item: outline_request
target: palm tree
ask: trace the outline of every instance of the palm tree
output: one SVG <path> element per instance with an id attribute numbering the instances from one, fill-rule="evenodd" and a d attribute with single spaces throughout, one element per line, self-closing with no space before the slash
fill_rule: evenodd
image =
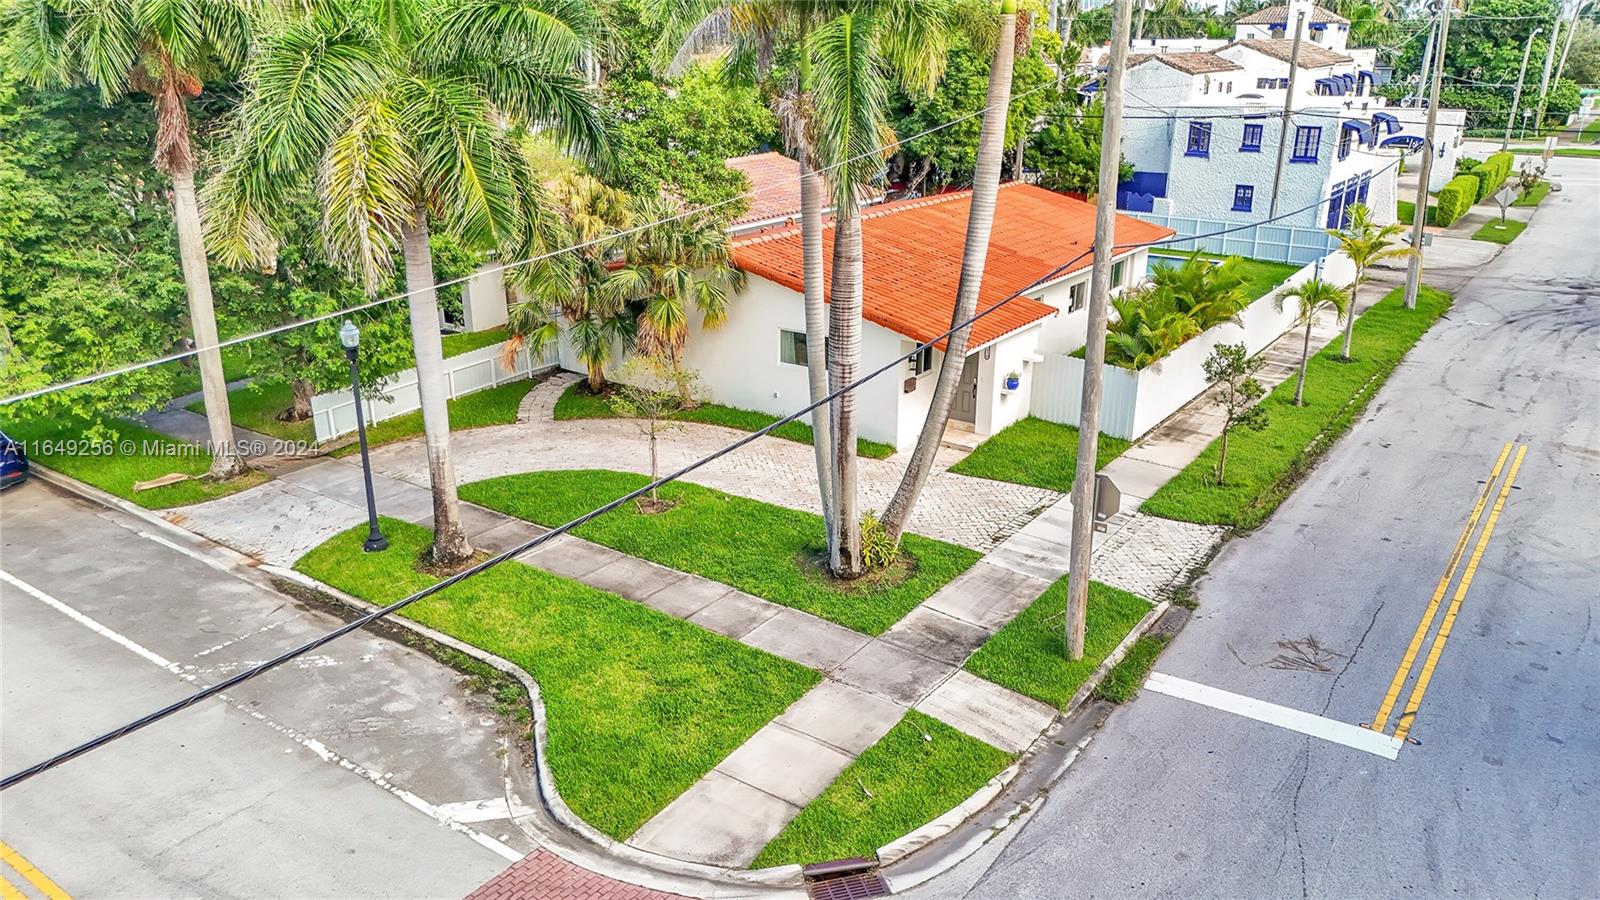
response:
<path id="1" fill-rule="evenodd" d="M 961 270 L 952 314 L 952 328 L 969 321 L 976 312 L 995 213 L 1016 50 L 1019 39 L 1016 0 L 1002 0 L 993 45 L 985 108 L 978 140 L 973 184 Z M 946 429 L 959 377 L 964 367 L 971 325 L 961 326 L 949 338 L 924 424 L 901 481 L 880 522 L 891 539 L 898 541 L 932 468 L 934 457 Z"/>
<path id="2" fill-rule="evenodd" d="M 1375 225 L 1370 210 L 1365 204 L 1357 203 L 1347 209 L 1347 224 L 1344 229 L 1328 231 L 1339 241 L 1342 250 L 1355 266 L 1356 273 L 1349 289 L 1349 303 L 1352 314 L 1346 316 L 1341 358 L 1348 361 L 1351 357 L 1353 334 L 1354 308 L 1357 293 L 1370 267 L 1381 260 L 1413 255 L 1415 251 L 1408 246 L 1397 246 L 1396 242 L 1407 227 L 1397 222 L 1382 226 Z"/>
<path id="3" fill-rule="evenodd" d="M 1152 291 L 1177 312 L 1194 318 L 1201 331 L 1227 321 L 1237 321 L 1238 315 L 1251 300 L 1244 290 L 1246 278 L 1241 272 L 1241 260 L 1237 257 L 1230 257 L 1219 263 L 1203 258 L 1197 249 L 1181 266 L 1155 268 L 1150 275 Z"/>
<path id="4" fill-rule="evenodd" d="M 525 344 L 536 357 L 557 341 L 564 329 L 587 373 L 588 389 L 597 394 L 606 386 L 605 369 L 615 346 L 632 344 L 635 320 L 626 315 L 625 303 L 605 285 L 613 270 L 608 263 L 626 251 L 627 239 L 600 240 L 631 228 L 634 218 L 629 196 L 589 175 L 570 175 L 553 186 L 550 194 L 559 207 L 566 227 L 562 244 L 580 248 L 565 256 L 570 262 L 565 271 L 557 269 L 531 283 L 525 281 L 514 289 L 507 329 L 511 336 L 504 347 L 508 359 Z"/>
<path id="5" fill-rule="evenodd" d="M 1295 325 L 1303 327 L 1303 346 L 1294 402 L 1296 406 L 1304 406 L 1304 390 L 1309 354 L 1309 344 L 1312 326 L 1318 314 L 1324 310 L 1335 311 L 1337 321 L 1344 321 L 1350 316 L 1350 296 L 1341 288 L 1316 277 L 1280 291 L 1274 298 L 1275 309 L 1281 312 L 1284 308 L 1286 300 L 1293 298 L 1298 306 Z"/>
<path id="6" fill-rule="evenodd" d="M 248 89 L 224 163 L 208 187 L 213 243 L 222 258 L 240 264 L 272 258 L 271 209 L 286 189 L 315 176 L 324 204 L 324 239 L 332 256 L 358 274 L 371 292 L 385 281 L 397 249 L 404 263 L 434 511 L 433 561 L 455 565 L 472 554 L 461 525 L 450 447 L 438 310 L 429 241 L 432 228 L 441 228 L 469 247 L 513 258 L 545 246 L 552 232 L 538 187 L 508 123 L 540 127 L 583 155 L 600 155 L 604 136 L 579 65 L 600 26 L 586 4 L 527 0 L 389 0 L 381 5 L 350 0 L 311 0 L 307 12 L 286 16 L 261 43 L 248 75 Z M 513 280 L 539 277 L 526 268 L 515 271 Z"/>
<path id="7" fill-rule="evenodd" d="M 691 305 L 701 314 L 704 328 L 716 328 L 726 321 L 730 293 L 743 290 L 745 273 L 733 266 L 729 238 L 721 220 L 705 215 L 684 216 L 673 204 L 656 196 L 635 199 L 634 220 L 653 223 L 633 237 L 604 286 L 604 291 L 619 302 L 638 305 L 635 346 L 641 353 L 665 360 L 681 371 Z M 688 404 L 690 396 L 681 397 Z"/>
<path id="8" fill-rule="evenodd" d="M 19 0 L 2 14 L 7 43 L 20 66 L 37 86 L 93 84 L 103 105 L 109 105 L 132 91 L 146 94 L 152 99 L 156 128 L 153 166 L 172 179 L 175 227 L 193 337 L 201 352 L 197 353 L 212 454 L 210 476 L 221 479 L 241 474 L 246 467 L 234 444 L 226 384 L 218 344 L 218 336 L 195 181 L 196 164 L 187 103 L 203 89 L 204 79 L 241 66 L 250 44 L 252 0 L 198 0 L 184 4 L 161 0 Z"/>

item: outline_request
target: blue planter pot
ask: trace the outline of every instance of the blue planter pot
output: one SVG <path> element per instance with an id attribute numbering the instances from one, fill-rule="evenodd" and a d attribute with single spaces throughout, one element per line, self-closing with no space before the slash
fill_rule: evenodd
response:
<path id="1" fill-rule="evenodd" d="M 1017 390 L 1020 385 L 1020 379 L 1018 378 L 1012 377 L 1005 380 L 1005 387 L 1009 390 Z"/>

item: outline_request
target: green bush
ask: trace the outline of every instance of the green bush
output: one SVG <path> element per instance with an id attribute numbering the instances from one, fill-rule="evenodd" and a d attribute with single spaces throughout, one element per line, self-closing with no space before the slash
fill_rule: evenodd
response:
<path id="1" fill-rule="evenodd" d="M 1476 176 L 1463 174 L 1455 176 L 1438 194 L 1438 202 L 1435 208 L 1435 220 L 1439 226 L 1449 226 L 1467 212 L 1477 201 L 1479 180 Z"/>
<path id="2" fill-rule="evenodd" d="M 1501 152 L 1490 155 L 1474 172 L 1480 183 L 1477 190 L 1476 200 L 1481 201 L 1487 198 L 1500 188 L 1509 176 L 1513 168 L 1514 158 L 1511 153 Z"/>

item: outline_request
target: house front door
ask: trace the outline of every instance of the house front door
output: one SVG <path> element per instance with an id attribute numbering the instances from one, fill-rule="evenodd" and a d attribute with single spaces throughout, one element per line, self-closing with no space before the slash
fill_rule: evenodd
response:
<path id="1" fill-rule="evenodd" d="M 966 358 L 953 400 L 951 418 L 970 423 L 975 422 L 978 381 L 978 360 L 972 355 Z"/>

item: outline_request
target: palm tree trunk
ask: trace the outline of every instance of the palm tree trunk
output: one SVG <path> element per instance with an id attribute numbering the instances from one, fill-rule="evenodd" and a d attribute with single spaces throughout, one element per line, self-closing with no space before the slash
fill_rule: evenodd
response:
<path id="1" fill-rule="evenodd" d="M 1346 313 L 1341 358 L 1346 361 L 1351 360 L 1356 297 L 1363 275 L 1362 270 L 1358 267 L 1355 278 L 1350 290 L 1350 302 Z"/>
<path id="2" fill-rule="evenodd" d="M 1148 6 L 1148 0 L 1140 0 L 1137 20 L 1134 38 L 1135 42 L 1143 40 L 1145 19 Z"/>
<path id="3" fill-rule="evenodd" d="M 975 316 L 994 219 L 1001 166 L 1005 149 L 1005 132 L 1014 63 L 1016 22 L 1015 3 L 1009 0 L 1004 4 L 991 65 L 986 102 L 975 163 L 974 184 L 965 240 L 962 267 L 952 318 L 952 327 Z M 900 484 L 882 518 L 883 527 L 892 538 L 898 541 L 932 468 L 934 458 L 948 422 L 954 394 L 966 360 L 966 351 L 971 331 L 971 325 L 956 330 L 948 340 L 933 396 L 920 434 Z"/>
<path id="4" fill-rule="evenodd" d="M 1075 18 L 1077 14 L 1077 3 L 1073 0 L 1068 0 L 1068 5 L 1061 18 L 1061 40 L 1063 44 L 1070 44 L 1072 39 L 1072 31 Z"/>
<path id="5" fill-rule="evenodd" d="M 193 176 L 193 165 L 189 164 L 170 172 L 174 187 L 174 216 L 193 338 L 200 350 L 197 356 L 212 459 L 209 473 L 212 478 L 225 479 L 242 474 L 247 468 L 235 445 L 225 378 L 220 352 L 217 348 L 218 336 L 207 260 L 202 234 L 201 220 Z"/>
<path id="6" fill-rule="evenodd" d="M 1309 343 L 1314 316 L 1308 316 L 1306 320 L 1303 339 L 1302 356 L 1298 375 L 1295 398 L 1295 406 L 1304 406 L 1303 393 L 1306 378 L 1309 353 Z"/>
<path id="7" fill-rule="evenodd" d="M 445 394 L 439 309 L 436 296 L 426 211 L 418 208 L 414 220 L 402 225 L 402 245 L 409 298 L 409 319 L 418 377 L 417 387 L 420 399 L 434 514 L 433 564 L 443 566 L 455 565 L 470 559 L 472 551 L 462 526 L 450 447 L 449 419 Z"/>
<path id="8" fill-rule="evenodd" d="M 825 299 L 822 230 L 822 214 L 824 187 L 821 175 L 812 165 L 803 143 L 797 152 L 801 175 L 801 212 L 804 302 L 806 329 L 808 382 L 810 402 L 817 403 L 828 395 L 827 327 L 827 306 Z M 828 404 L 822 404 L 813 409 L 811 416 L 814 452 L 820 499 L 830 560 L 835 558 L 837 531 L 834 525 L 831 454 L 832 450 L 832 431 Z"/>
<path id="9" fill-rule="evenodd" d="M 862 321 L 862 252 L 859 210 L 852 206 L 837 210 L 836 217 L 828 354 L 831 386 L 836 390 L 858 378 Z M 837 537 L 830 564 L 835 577 L 850 579 L 863 575 L 860 526 L 857 504 L 857 427 L 854 414 L 855 398 L 853 390 L 833 400 L 834 450 L 834 526 Z"/>

